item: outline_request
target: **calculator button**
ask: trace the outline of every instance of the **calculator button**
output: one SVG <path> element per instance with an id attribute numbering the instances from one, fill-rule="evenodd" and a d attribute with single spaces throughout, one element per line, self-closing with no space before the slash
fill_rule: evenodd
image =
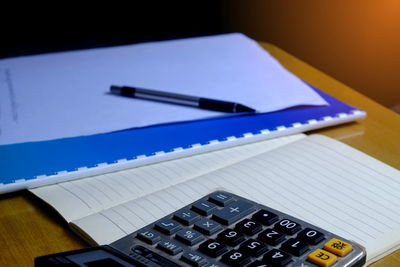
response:
<path id="1" fill-rule="evenodd" d="M 282 220 L 275 224 L 275 229 L 286 234 L 290 235 L 294 234 L 300 230 L 301 228 L 300 224 L 288 219 L 282 219 Z"/>
<path id="2" fill-rule="evenodd" d="M 145 264 L 150 266 L 154 266 L 154 262 L 155 263 L 159 266 L 180 267 L 176 264 L 163 256 L 160 255 L 152 250 L 150 250 L 142 246 L 136 246 L 132 248 L 132 252 L 135 254 L 130 254 L 131 257 L 136 257 L 137 254 L 142 256 L 141 261 L 144 259 L 148 260 L 148 262 L 144 262 Z M 100 262 L 98 265 L 102 265 Z M 97 267 L 97 264 L 93 264 L 96 265 Z"/>
<path id="3" fill-rule="evenodd" d="M 186 244 L 187 245 L 192 246 L 204 240 L 205 238 L 203 235 L 195 230 L 188 228 L 184 229 L 183 229 L 176 233 L 175 238 L 180 241 Z"/>
<path id="4" fill-rule="evenodd" d="M 351 251 L 352 251 L 352 245 L 348 243 L 343 241 L 336 238 L 332 238 L 332 239 L 325 243 L 323 247 L 324 249 L 329 251 L 335 254 L 342 257 L 346 255 Z"/>
<path id="5" fill-rule="evenodd" d="M 223 224 L 228 225 L 233 223 L 239 220 L 245 216 L 251 213 L 255 208 L 252 204 L 246 201 L 239 200 L 234 202 L 233 202 L 228 205 L 222 209 L 213 212 L 213 219 Z"/>
<path id="6" fill-rule="evenodd" d="M 199 246 L 199 250 L 209 256 L 214 258 L 219 256 L 226 252 L 228 250 L 226 246 L 225 245 L 218 241 L 213 239 L 210 239 L 206 241 Z"/>
<path id="7" fill-rule="evenodd" d="M 232 250 L 222 256 L 221 261 L 229 265 L 230 266 L 242 266 L 246 265 L 251 262 L 251 261 L 250 257 L 246 254 L 240 251 L 236 250 Z"/>
<path id="8" fill-rule="evenodd" d="M 324 234 L 318 231 L 314 230 L 310 228 L 307 228 L 303 230 L 297 235 L 297 238 L 302 240 L 312 245 L 315 245 L 322 241 L 325 237 Z"/>
<path id="9" fill-rule="evenodd" d="M 145 230 L 140 231 L 138 232 L 136 237 L 141 240 L 147 243 L 152 245 L 156 243 L 161 239 L 159 235 L 154 231 L 145 229 Z"/>
<path id="10" fill-rule="evenodd" d="M 274 223 L 279 219 L 278 215 L 275 214 L 271 212 L 265 210 L 261 210 L 254 214 L 252 218 L 257 221 L 263 224 L 264 225 L 268 226 Z"/>
<path id="11" fill-rule="evenodd" d="M 207 263 L 204 267 L 222 267 L 222 265 L 214 262 L 209 262 L 211 263 Z"/>
<path id="12" fill-rule="evenodd" d="M 296 256 L 300 256 L 306 252 L 309 248 L 308 244 L 302 241 L 292 238 L 282 244 L 281 249 L 291 254 Z"/>
<path id="13" fill-rule="evenodd" d="M 233 197 L 231 195 L 221 192 L 214 192 L 216 193 L 212 193 L 209 197 L 209 201 L 214 203 L 220 206 L 225 206 L 232 201 L 233 201 Z"/>
<path id="14" fill-rule="evenodd" d="M 266 230 L 262 232 L 258 235 L 258 239 L 262 241 L 274 246 L 279 244 L 280 243 L 285 240 L 285 235 L 276 231 L 273 229 L 266 229 Z"/>
<path id="15" fill-rule="evenodd" d="M 194 224 L 193 228 L 207 235 L 211 235 L 217 232 L 222 229 L 222 226 L 218 223 L 214 221 L 207 218 L 204 218 L 199 221 L 198 221 Z"/>
<path id="16" fill-rule="evenodd" d="M 200 215 L 195 212 L 188 209 L 183 209 L 174 213 L 173 218 L 178 221 L 186 225 L 190 225 L 201 218 Z"/>
<path id="17" fill-rule="evenodd" d="M 217 239 L 228 245 L 233 247 L 244 241 L 245 239 L 244 235 L 234 230 L 230 229 L 227 229 L 225 230 L 219 234 L 218 233 Z"/>
<path id="18" fill-rule="evenodd" d="M 210 202 L 201 200 L 202 201 L 198 201 L 193 204 L 191 209 L 196 212 L 197 212 L 202 215 L 207 216 L 214 210 L 218 207 L 214 204 Z"/>
<path id="19" fill-rule="evenodd" d="M 175 255 L 179 253 L 183 250 L 178 244 L 172 241 L 168 240 L 164 240 L 159 243 L 158 242 L 157 248 L 158 248 L 171 255 Z"/>
<path id="20" fill-rule="evenodd" d="M 267 265 L 260 260 L 257 260 L 253 262 L 250 264 L 246 266 L 248 267 L 268 267 L 268 265 Z"/>
<path id="21" fill-rule="evenodd" d="M 308 255 L 307 260 L 316 264 L 322 267 L 328 267 L 333 265 L 337 260 L 337 256 L 331 253 L 321 249 L 316 249 L 316 250 L 312 252 Z"/>
<path id="22" fill-rule="evenodd" d="M 250 239 L 241 244 L 239 250 L 244 252 L 254 257 L 257 257 L 261 255 L 268 250 L 268 247 L 264 244 L 261 242 L 254 239 Z"/>
<path id="23" fill-rule="evenodd" d="M 277 249 L 272 249 L 264 255 L 262 261 L 268 265 L 269 264 L 271 264 L 271 266 L 284 266 L 291 262 L 292 257 L 288 254 L 284 252 Z"/>
<path id="24" fill-rule="evenodd" d="M 195 252 L 191 251 L 186 251 L 182 254 L 181 259 L 181 260 L 187 263 L 192 266 L 202 266 L 207 263 L 205 257 Z"/>
<path id="25" fill-rule="evenodd" d="M 247 235 L 251 236 L 261 231 L 262 231 L 262 225 L 259 223 L 253 220 L 249 219 L 244 219 L 246 220 L 243 220 L 237 224 L 235 229 L 236 229 L 242 232 Z"/>
<path id="26" fill-rule="evenodd" d="M 183 227 L 177 222 L 173 220 L 169 219 L 163 219 L 155 224 L 155 229 L 156 229 L 165 234 L 170 235 L 174 234 L 175 233 Z"/>

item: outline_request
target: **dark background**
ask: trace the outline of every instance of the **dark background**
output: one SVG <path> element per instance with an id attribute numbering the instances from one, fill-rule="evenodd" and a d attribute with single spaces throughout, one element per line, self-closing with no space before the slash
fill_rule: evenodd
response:
<path id="1" fill-rule="evenodd" d="M 7 1 L 0 6 L 1 37 L 0 42 L 0 58 L 51 52 L 128 44 L 151 41 L 217 34 L 229 32 L 242 32 L 255 40 L 269 42 L 288 52 L 338 80 L 389 108 L 400 111 L 400 0 L 325 0 L 292 0 L 288 1 L 274 0 L 232 0 L 142 1 L 113 1 L 105 3 L 81 1 L 77 3 L 72 1 L 41 4 L 15 3 L 11 6 Z"/>
<path id="2" fill-rule="evenodd" d="M 131 1 L 124 5 L 120 5 L 112 2 L 104 5 L 98 4 L 88 5 L 74 4 L 40 7 L 36 6 L 28 7 L 24 6 L 11 8 L 3 10 L 3 25 L 6 31 L 6 38 L 2 38 L 1 44 L 0 57 L 7 57 L 78 49 L 136 43 L 142 42 L 216 34 L 226 32 L 222 25 L 221 6 L 222 1 Z"/>

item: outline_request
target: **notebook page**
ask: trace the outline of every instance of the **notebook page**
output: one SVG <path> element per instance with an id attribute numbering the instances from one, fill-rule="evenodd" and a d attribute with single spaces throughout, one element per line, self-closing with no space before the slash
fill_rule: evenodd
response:
<path id="1" fill-rule="evenodd" d="M 273 139 L 197 155 L 193 156 L 146 166 L 105 174 L 83 179 L 70 181 L 29 190 L 55 208 L 68 222 L 143 196 L 170 186 L 204 174 L 278 147 L 287 143 L 292 142 L 305 137 L 304 133 L 296 135 Z"/>
<path id="2" fill-rule="evenodd" d="M 391 248 L 399 244 L 400 222 L 400 172 L 342 143 L 323 136 L 314 135 L 309 137 L 241 162 L 144 197 L 74 222 L 74 226 L 84 231 L 100 244 L 110 243 L 183 206 L 214 190 L 223 188 L 227 190 L 288 213 L 349 239 L 356 241 L 366 247 L 369 261 L 380 256 Z M 109 236 L 100 231 L 106 227 Z"/>

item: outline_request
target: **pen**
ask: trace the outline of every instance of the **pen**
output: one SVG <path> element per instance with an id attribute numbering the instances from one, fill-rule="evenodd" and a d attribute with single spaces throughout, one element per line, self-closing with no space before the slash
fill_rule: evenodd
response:
<path id="1" fill-rule="evenodd" d="M 237 113 L 242 112 L 255 112 L 255 110 L 241 104 L 237 103 L 230 102 L 212 99 L 199 97 L 180 94 L 175 93 L 165 92 L 148 89 L 134 87 L 120 86 L 116 86 L 112 85 L 110 88 L 111 93 L 129 97 L 165 102 L 175 104 L 191 106 L 196 107 L 203 109 L 225 112 Z"/>

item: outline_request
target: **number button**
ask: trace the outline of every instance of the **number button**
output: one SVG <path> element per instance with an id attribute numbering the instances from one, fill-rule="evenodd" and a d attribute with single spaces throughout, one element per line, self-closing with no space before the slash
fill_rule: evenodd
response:
<path id="1" fill-rule="evenodd" d="M 288 264 L 291 260 L 291 256 L 288 254 L 282 251 L 275 249 L 270 250 L 272 251 L 267 252 L 264 256 L 262 261 L 267 264 L 268 267 L 270 263 L 273 266 L 284 266 Z"/>
<path id="2" fill-rule="evenodd" d="M 298 238 L 312 245 L 315 245 L 319 243 L 325 238 L 324 234 L 320 232 L 310 228 L 307 228 L 303 230 L 297 235 L 297 239 Z"/>
<path id="3" fill-rule="evenodd" d="M 213 239 L 210 239 L 206 241 L 199 246 L 199 250 L 209 256 L 214 258 L 219 256 L 227 251 L 227 247 L 220 242 Z"/>
<path id="4" fill-rule="evenodd" d="M 262 229 L 262 225 L 259 223 L 249 219 L 246 219 L 236 224 L 236 229 L 242 232 L 247 235 L 251 236 L 261 231 Z"/>
<path id="5" fill-rule="evenodd" d="M 242 242 L 245 240 L 245 237 L 240 233 L 234 230 L 230 229 L 227 229 L 225 230 L 219 234 L 218 233 L 217 239 L 227 244 L 228 245 L 233 247 Z"/>
<path id="6" fill-rule="evenodd" d="M 278 221 L 278 216 L 275 214 L 271 212 L 265 210 L 261 210 L 254 214 L 252 218 L 257 221 L 263 224 L 264 225 L 268 226 L 272 224 L 277 221 Z"/>
<path id="7" fill-rule="evenodd" d="M 258 239 L 269 244 L 274 246 L 279 244 L 280 243 L 284 240 L 285 240 L 285 235 L 276 231 L 272 229 L 266 229 L 266 230 L 262 232 L 258 235 Z"/>
<path id="8" fill-rule="evenodd" d="M 305 253 L 308 249 L 308 244 L 302 241 L 293 238 L 288 240 L 282 244 L 281 249 L 285 250 L 285 251 L 290 253 L 296 256 L 300 256 Z"/>
<path id="9" fill-rule="evenodd" d="M 288 219 L 282 219 L 282 220 L 275 224 L 275 229 L 286 234 L 291 235 L 299 231 L 301 228 L 300 224 Z"/>
<path id="10" fill-rule="evenodd" d="M 265 252 L 267 251 L 268 247 L 261 242 L 254 239 L 249 239 L 240 246 L 239 250 L 244 252 L 254 257 L 257 257 L 261 255 Z"/>
<path id="11" fill-rule="evenodd" d="M 222 256 L 221 261 L 229 265 L 230 266 L 243 266 L 247 264 L 251 261 L 249 256 L 244 253 L 237 250 L 232 250 Z"/>

